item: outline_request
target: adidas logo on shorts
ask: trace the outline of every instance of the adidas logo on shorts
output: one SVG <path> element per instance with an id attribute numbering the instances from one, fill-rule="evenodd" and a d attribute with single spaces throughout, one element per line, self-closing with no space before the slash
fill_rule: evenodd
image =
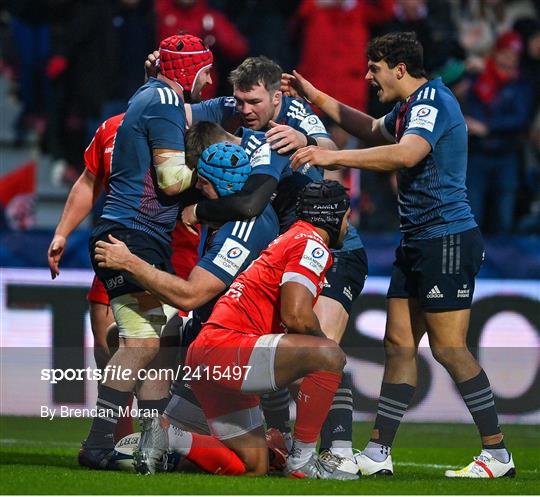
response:
<path id="1" fill-rule="evenodd" d="M 435 285 L 428 293 L 426 297 L 429 299 L 438 298 L 443 298 L 444 296 L 444 294 L 440 292 L 440 291 L 437 285 Z"/>

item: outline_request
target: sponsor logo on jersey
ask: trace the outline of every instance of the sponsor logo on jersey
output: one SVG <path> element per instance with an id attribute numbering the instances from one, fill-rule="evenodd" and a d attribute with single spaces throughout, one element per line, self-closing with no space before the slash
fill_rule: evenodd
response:
<path id="1" fill-rule="evenodd" d="M 231 96 L 227 97 L 226 96 L 223 102 L 223 105 L 227 107 L 236 107 L 236 101 L 235 97 Z"/>
<path id="2" fill-rule="evenodd" d="M 125 284 L 124 278 L 122 275 L 118 275 L 105 281 L 105 285 L 108 290 L 110 290 L 119 286 L 121 286 Z"/>
<path id="3" fill-rule="evenodd" d="M 300 265 L 306 267 L 318 276 L 322 273 L 328 261 L 329 253 L 321 244 L 313 240 L 308 239 L 302 256 L 300 261 Z"/>
<path id="4" fill-rule="evenodd" d="M 418 128 L 422 128 L 432 132 L 435 124 L 438 112 L 438 109 L 432 106 L 428 105 L 424 105 L 420 104 L 415 106 L 411 109 L 411 113 L 409 123 L 407 129 Z"/>
<path id="5" fill-rule="evenodd" d="M 227 238 L 217 255 L 214 257 L 213 262 L 216 266 L 222 269 L 232 276 L 236 276 L 240 271 L 240 270 L 250 253 L 248 249 L 232 238 Z"/>

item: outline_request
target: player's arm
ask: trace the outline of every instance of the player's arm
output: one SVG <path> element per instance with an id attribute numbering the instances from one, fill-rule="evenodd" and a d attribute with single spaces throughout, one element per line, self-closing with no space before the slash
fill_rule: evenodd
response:
<path id="1" fill-rule="evenodd" d="M 185 163 L 185 154 L 183 151 L 166 149 L 153 149 L 153 163 L 156 170 L 157 182 L 159 187 L 162 192 L 169 196 L 176 195 L 184 191 L 191 186 L 194 177 L 193 172 Z"/>
<path id="2" fill-rule="evenodd" d="M 288 281 L 281 286 L 281 304 L 280 313 L 282 322 L 287 328 L 289 333 L 306 334 L 315 336 L 326 337 L 321 329 L 319 321 L 313 310 L 313 301 L 314 297 L 310 290 L 304 285 L 300 283 L 292 281 Z"/>
<path id="3" fill-rule="evenodd" d="M 390 172 L 405 168 L 414 167 L 431 152 L 431 145 L 427 140 L 416 134 L 406 134 L 397 144 L 387 145 L 363 149 L 330 151 L 311 146 L 298 150 L 291 158 L 291 166 L 295 171 L 306 163 L 323 167 L 331 166 L 338 164 L 345 167 L 362 169 L 380 172 Z"/>
<path id="4" fill-rule="evenodd" d="M 94 174 L 86 168 L 73 186 L 69 194 L 60 220 L 56 228 L 54 236 L 48 249 L 48 262 L 53 280 L 59 273 L 59 263 L 65 249 L 67 239 L 73 231 L 86 217 L 90 212 L 94 204 L 98 197 L 102 187 L 101 181 L 97 179 Z"/>
<path id="5" fill-rule="evenodd" d="M 187 280 L 160 270 L 133 254 L 129 250 L 123 242 L 109 235 L 110 243 L 100 241 L 96 243 L 95 254 L 95 259 L 99 267 L 127 272 L 132 277 L 147 290 L 158 297 L 161 301 L 187 312 L 208 302 L 214 297 L 225 290 L 226 286 L 224 282 L 207 270 L 197 266 L 192 270 Z"/>
<path id="6" fill-rule="evenodd" d="M 359 138 L 370 145 L 378 145 L 387 143 L 392 140 L 384 132 L 382 121 L 342 103 L 314 87 L 309 81 L 304 78 L 297 72 L 293 70 L 293 74 L 284 74 L 282 77 L 282 89 L 285 93 L 299 96 L 304 98 L 317 107 L 347 132 L 354 136 Z"/>
<path id="7" fill-rule="evenodd" d="M 264 174 L 252 174 L 248 178 L 242 189 L 237 193 L 224 197 L 213 200 L 206 200 L 194 205 L 189 206 L 185 208 L 182 214 L 182 221 L 188 225 L 194 225 L 200 222 L 211 224 L 221 224 L 233 220 L 244 220 L 260 215 L 270 200 L 272 195 L 276 189 L 278 183 L 277 179 L 270 175 Z"/>

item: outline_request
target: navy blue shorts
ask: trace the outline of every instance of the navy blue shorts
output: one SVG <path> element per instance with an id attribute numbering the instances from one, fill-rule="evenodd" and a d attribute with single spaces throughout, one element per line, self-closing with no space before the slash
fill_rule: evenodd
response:
<path id="1" fill-rule="evenodd" d="M 481 267 L 484 256 L 484 247 L 482 237 L 478 227 L 460 233 L 427 240 L 402 241 L 395 253 L 395 259 L 387 298 L 415 298 L 419 300 L 422 309 L 429 311 L 438 311 L 467 309 L 471 307 L 472 299 L 475 286 L 475 277 Z"/>
<path id="2" fill-rule="evenodd" d="M 90 257 L 92 265 L 97 276 L 104 284 L 110 299 L 123 295 L 146 291 L 140 285 L 125 272 L 101 268 L 97 266 L 94 257 L 94 250 L 96 242 L 100 240 L 109 241 L 108 237 L 110 233 L 116 238 L 124 242 L 132 253 L 161 270 L 174 274 L 174 270 L 171 261 L 171 247 L 142 231 L 131 229 L 117 223 L 102 222 L 95 229 L 96 235 L 91 237 L 89 244 Z"/>
<path id="3" fill-rule="evenodd" d="M 342 304 L 349 315 L 354 301 L 360 294 L 363 289 L 368 270 L 368 264 L 366 251 L 362 248 L 346 251 L 332 252 L 333 260 L 333 264 L 326 274 L 325 283 L 321 295 L 339 302 Z"/>

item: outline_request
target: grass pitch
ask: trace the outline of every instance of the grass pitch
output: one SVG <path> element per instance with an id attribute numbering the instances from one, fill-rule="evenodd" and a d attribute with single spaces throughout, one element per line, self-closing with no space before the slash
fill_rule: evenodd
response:
<path id="1" fill-rule="evenodd" d="M 444 469 L 465 466 L 479 451 L 475 426 L 455 424 L 402 424 L 393 451 L 395 477 L 365 477 L 355 482 L 292 480 L 276 477 L 245 478 L 239 477 L 223 477 L 199 474 L 163 474 L 145 477 L 127 473 L 92 471 L 78 466 L 76 459 L 79 443 L 87 433 L 90 421 L 82 419 L 63 419 L 51 421 L 35 418 L 13 417 L 0 417 L 0 494 L 11 494 L 247 494 L 329 494 L 537 494 L 540 488 L 540 429 L 536 426 L 505 425 L 504 432 L 517 467 L 517 477 L 513 479 L 481 480 L 457 480 L 444 478 Z M 355 423 L 354 439 L 356 447 L 363 448 L 371 430 L 371 423 Z"/>

